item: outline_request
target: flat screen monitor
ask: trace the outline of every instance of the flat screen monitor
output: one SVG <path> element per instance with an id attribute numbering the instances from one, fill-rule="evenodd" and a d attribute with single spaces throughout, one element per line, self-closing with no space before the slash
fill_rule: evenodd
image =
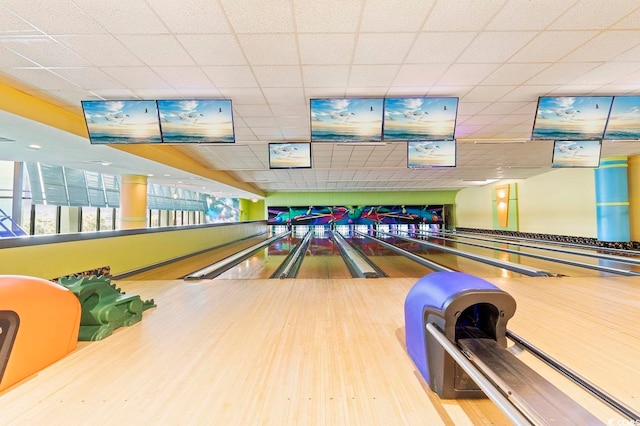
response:
<path id="1" fill-rule="evenodd" d="M 311 141 L 336 142 L 378 142 L 382 140 L 383 98 L 342 98 L 338 99 L 310 99 L 311 129 Z"/>
<path id="2" fill-rule="evenodd" d="M 446 97 L 408 97 L 406 98 L 385 98 L 384 111 L 383 137 L 385 141 L 403 140 L 417 140 L 421 141 L 432 140 L 454 140 L 458 102 L 458 98 Z"/>
<path id="3" fill-rule="evenodd" d="M 560 140 L 585 140 L 602 139 L 613 98 L 609 96 L 567 96 L 563 97 L 539 97 L 538 104 L 532 135 L 532 139 Z"/>
<path id="4" fill-rule="evenodd" d="M 97 100 L 95 101 L 81 101 L 81 103 L 91 144 L 128 144 L 161 143 L 161 136 L 156 101 L 152 100 Z"/>
<path id="5" fill-rule="evenodd" d="M 286 169 L 311 168 L 311 143 L 269 143 L 269 169 Z"/>
<path id="6" fill-rule="evenodd" d="M 456 167 L 456 140 L 442 140 L 440 141 L 411 141 L 407 142 L 407 167 L 410 168 Z"/>
<path id="7" fill-rule="evenodd" d="M 596 168 L 599 166 L 601 150 L 601 140 L 564 140 L 560 141 L 555 141 L 553 150 L 552 165 L 553 168 L 575 168 L 579 167 L 588 168 Z"/>
<path id="8" fill-rule="evenodd" d="M 163 143 L 175 144 L 190 143 L 234 143 L 235 139 L 231 99 L 185 99 L 181 100 L 157 100 Z"/>
<path id="9" fill-rule="evenodd" d="M 615 96 L 613 102 L 606 129 L 604 139 L 611 140 L 640 140 L 640 96 Z"/>

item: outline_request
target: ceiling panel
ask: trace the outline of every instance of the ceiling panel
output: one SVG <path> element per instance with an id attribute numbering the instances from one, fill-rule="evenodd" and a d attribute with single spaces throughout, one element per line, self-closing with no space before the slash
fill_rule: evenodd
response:
<path id="1" fill-rule="evenodd" d="M 177 146 L 178 151 L 211 171 L 219 171 L 256 188 L 249 192 L 108 147 L 89 145 L 88 140 L 0 111 L 0 136 L 16 140 L 3 144 L 0 159 L 45 160 L 102 172 L 154 174 L 150 179 L 171 183 L 196 181 L 208 191 L 258 199 L 266 191 L 380 191 L 452 189 L 488 184 L 498 179 L 523 179 L 550 171 L 551 141 L 529 141 L 539 95 L 640 94 L 640 5 L 627 0 L 570 0 L 566 1 L 476 0 L 457 2 L 438 0 L 409 0 L 395 3 L 384 0 L 268 0 L 257 2 L 222 0 L 113 0 L 105 3 L 92 0 L 59 0 L 52 9 L 35 0 L 4 0 L 0 6 L 0 81 L 78 114 L 81 99 L 127 99 L 230 98 L 233 104 L 236 144 Z M 312 143 L 312 169 L 298 170 L 268 170 L 268 142 L 310 141 L 309 98 L 425 96 L 458 96 L 459 102 L 456 132 L 458 143 L 456 168 L 417 170 L 407 169 L 407 143 Z M 604 141 L 602 155 L 640 155 L 640 143 Z M 42 144 L 40 151 L 24 148 L 38 139 Z M 100 166 L 98 159 L 108 160 L 112 166 Z"/>

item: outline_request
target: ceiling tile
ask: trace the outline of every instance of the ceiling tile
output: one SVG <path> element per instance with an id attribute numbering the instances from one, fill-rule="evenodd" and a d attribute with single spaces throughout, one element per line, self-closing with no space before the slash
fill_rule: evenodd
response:
<path id="1" fill-rule="evenodd" d="M 67 34 L 103 34 L 107 31 L 73 2 L 68 0 L 57 0 L 54 7 L 43 7 L 43 2 L 30 0 L 3 0 L 3 6 L 8 8 L 23 21 L 22 25 L 14 15 L 0 13 L 0 34 L 8 30 L 15 34 L 25 34 L 32 33 L 36 29 L 42 32 L 53 36 Z M 37 25 L 27 25 L 31 22 L 37 22 Z M 43 9 L 47 10 L 43 14 Z"/>
<path id="2" fill-rule="evenodd" d="M 118 40 L 144 63 L 150 66 L 185 66 L 194 65 L 193 59 L 187 53 L 183 47 L 173 35 L 163 34 L 159 35 L 124 35 L 118 36 Z"/>
<path id="3" fill-rule="evenodd" d="M 321 66 L 323 65 L 313 66 L 302 66 L 302 68 L 304 85 L 308 87 L 333 87 L 337 86 L 346 88 L 349 75 L 350 67 L 337 65 L 331 66 Z"/>
<path id="4" fill-rule="evenodd" d="M 425 31 L 444 31 L 448 32 L 463 31 L 479 31 L 483 29 L 497 12 L 505 1 L 503 0 L 486 1 L 482 0 L 467 0 L 465 1 L 440 1 L 436 2 L 422 30 Z"/>
<path id="5" fill-rule="evenodd" d="M 461 98 L 461 102 L 492 102 L 496 101 L 515 88 L 512 86 L 499 86 L 481 85 L 483 86 L 478 86 L 468 92 Z"/>
<path id="6" fill-rule="evenodd" d="M 605 29 L 622 19 L 639 7 L 635 2 L 624 0 L 609 0 L 605 2 L 598 0 L 580 0 L 574 4 L 572 8 L 565 13 L 549 26 L 548 29 L 571 30 L 600 29 Z"/>
<path id="7" fill-rule="evenodd" d="M 101 70 L 96 68 L 63 68 L 61 69 L 55 69 L 56 73 L 79 87 L 87 90 L 91 90 L 111 88 L 116 88 L 122 85 L 107 74 Z"/>
<path id="8" fill-rule="evenodd" d="M 470 43 L 476 35 L 476 33 L 470 32 L 432 32 L 424 33 L 419 34 L 408 54 L 406 59 L 406 63 L 417 64 L 442 63 L 450 63 L 456 60 Z M 447 49 L 441 49 L 437 46 L 447 46 Z"/>
<path id="9" fill-rule="evenodd" d="M 429 87 L 436 83 L 438 80 L 444 73 L 448 67 L 448 64 L 405 64 L 400 66 L 400 68 L 393 82 L 393 86 L 406 86 Z"/>
<path id="10" fill-rule="evenodd" d="M 81 35 L 57 36 L 56 40 L 63 44 L 74 53 L 96 66 L 139 66 L 144 64 L 112 35 L 106 34 L 98 35 Z"/>
<path id="11" fill-rule="evenodd" d="M 32 61 L 31 61 L 17 53 L 8 49 L 0 48 L 0 69 L 5 68 L 28 67 L 38 67 L 38 64 Z"/>
<path id="12" fill-rule="evenodd" d="M 387 33 L 381 34 L 374 33 L 370 34 L 365 34 L 361 33 L 358 37 L 353 62 L 355 64 L 398 64 L 402 62 L 410 48 L 415 37 L 414 34 L 397 33 L 391 34 Z"/>
<path id="13" fill-rule="evenodd" d="M 611 26 L 611 29 L 630 29 L 637 30 L 640 26 L 640 7 L 633 12 L 624 17 L 620 20 Z"/>
<path id="14" fill-rule="evenodd" d="M 147 0 L 147 1 L 169 30 L 176 33 L 186 34 L 189 33 L 204 33 L 211 34 L 226 33 L 231 31 L 230 27 L 223 9 L 215 2 L 208 0 L 192 0 L 181 2 L 178 8 L 175 0 Z"/>
<path id="15" fill-rule="evenodd" d="M 294 27 L 292 6 L 290 1 L 273 0 L 262 0 L 258 2 L 247 2 L 231 0 L 222 0 L 221 3 L 232 26 L 235 32 L 239 34 L 246 33 L 290 33 L 294 32 Z"/>
<path id="16" fill-rule="evenodd" d="M 184 48 L 197 64 L 204 66 L 246 65 L 246 60 L 234 36 L 233 35 L 211 34 L 205 35 L 195 34 L 188 34 L 186 35 L 176 35 L 177 38 Z"/>
<path id="17" fill-rule="evenodd" d="M 131 0 L 124 2 L 106 2 L 91 0 L 74 0 L 73 2 L 96 21 L 99 25 L 105 29 L 110 33 L 115 35 L 128 34 L 161 34 L 170 32 L 164 24 L 151 8 L 147 2 L 139 0 Z"/>
<path id="18" fill-rule="evenodd" d="M 294 9 L 296 28 L 299 33 L 346 33 L 355 32 L 357 28 L 361 13 L 363 0 L 351 0 L 347 2 L 340 0 L 323 0 L 320 9 L 316 0 L 296 0 L 294 3 Z"/>
<path id="19" fill-rule="evenodd" d="M 259 104 L 266 104 L 267 102 L 264 97 L 261 90 L 258 88 L 253 89 L 253 88 L 224 87 L 219 89 L 224 95 L 228 99 L 234 100 L 233 105 L 246 104 L 252 105 Z"/>
<path id="20" fill-rule="evenodd" d="M 298 65 L 300 62 L 298 55 L 296 40 L 294 34 L 242 34 L 238 36 L 241 46 L 252 65 Z"/>
<path id="21" fill-rule="evenodd" d="M 155 67 L 155 71 L 161 78 L 172 86 L 177 89 L 192 88 L 211 88 L 214 86 L 208 76 L 198 67 L 190 66 L 188 67 Z"/>
<path id="22" fill-rule="evenodd" d="M 161 78 L 154 71 L 147 67 L 105 67 L 101 69 L 126 87 L 134 89 L 151 89 L 155 88 L 166 89 L 172 88 Z"/>
<path id="23" fill-rule="evenodd" d="M 6 8 L 11 9 L 14 13 L 0 13 L 0 37 L 9 36 L 19 36 L 42 35 L 43 33 L 24 19 L 20 18 L 20 9 L 25 3 L 21 0 L 14 0 L 12 4 L 7 4 L 4 1 L 3 4 Z"/>
<path id="24" fill-rule="evenodd" d="M 216 87 L 221 88 L 233 87 L 242 88 L 254 88 L 259 86 L 254 76 L 252 69 L 248 66 L 206 66 L 202 68 Z"/>
<path id="25" fill-rule="evenodd" d="M 562 58 L 563 63 L 564 62 L 607 61 L 633 48 L 637 47 L 640 43 L 640 30 L 636 32 L 624 31 L 606 31 L 596 36 L 563 58 Z"/>
<path id="26" fill-rule="evenodd" d="M 482 81 L 482 85 L 518 85 L 523 84 L 533 76 L 540 72 L 550 65 L 549 63 L 529 64 L 511 63 L 507 63 L 502 65 L 490 74 L 486 79 Z"/>
<path id="27" fill-rule="evenodd" d="M 47 90 L 75 90 L 79 88 L 78 86 L 52 71 L 41 68 L 13 68 L 11 69 L 4 69 L 3 73 L 15 78 L 31 86 Z"/>
<path id="28" fill-rule="evenodd" d="M 414 32 L 420 30 L 425 20 L 425 18 L 435 2 L 434 0 L 407 0 L 400 2 L 391 2 L 387 0 L 367 0 L 362 16 L 360 27 L 360 32 Z"/>
<path id="29" fill-rule="evenodd" d="M 590 62 L 588 63 L 556 63 L 548 67 L 530 79 L 526 84 L 539 85 L 570 84 L 580 75 L 587 72 L 601 64 L 597 62 Z"/>
<path id="30" fill-rule="evenodd" d="M 524 2 L 516 1 L 507 1 L 491 20 L 485 29 L 491 31 L 503 31 L 507 30 L 512 31 L 543 30 L 546 28 L 571 6 L 571 2 L 566 2 L 551 0 L 537 0 Z"/>
<path id="31" fill-rule="evenodd" d="M 272 117 L 273 115 L 269 106 L 267 105 L 233 105 L 233 108 L 236 113 L 244 117 Z"/>
<path id="32" fill-rule="evenodd" d="M 513 31 L 509 32 L 484 32 L 476 37 L 456 60 L 457 63 L 502 63 L 512 56 L 532 39 L 538 33 L 534 32 Z"/>
<path id="33" fill-rule="evenodd" d="M 302 103 L 306 103 L 305 99 L 304 92 L 301 88 L 263 88 L 264 96 L 269 104 L 283 104 Z"/>
<path id="34" fill-rule="evenodd" d="M 538 35 L 534 39 L 518 52 L 510 58 L 510 62 L 529 63 L 549 63 L 557 61 L 588 41 L 598 33 L 594 31 L 547 31 Z"/>
<path id="35" fill-rule="evenodd" d="M 353 58 L 356 38 L 354 34 L 331 34 L 324 33 L 320 34 L 298 34 L 298 41 L 300 52 L 300 60 L 303 65 L 331 65 L 350 64 Z"/>
<path id="36" fill-rule="evenodd" d="M 390 86 L 394 79 L 399 67 L 398 65 L 354 65 L 350 73 L 349 84 L 350 87 L 362 87 L 366 86 L 371 87 L 386 87 Z"/>
<path id="37" fill-rule="evenodd" d="M 302 78 L 300 66 L 254 66 L 253 70 L 260 86 L 265 88 L 282 87 L 302 87 Z"/>
<path id="38" fill-rule="evenodd" d="M 489 75 L 498 68 L 499 64 L 452 64 L 447 71 L 439 80 L 437 84 L 440 85 L 475 85 L 486 79 L 488 75 Z"/>
<path id="39" fill-rule="evenodd" d="M 62 45 L 54 40 L 45 36 L 31 36 L 29 37 L 20 37 L 6 38 L 0 37 L 0 44 L 9 50 L 18 54 L 42 67 L 85 67 L 91 64 Z"/>

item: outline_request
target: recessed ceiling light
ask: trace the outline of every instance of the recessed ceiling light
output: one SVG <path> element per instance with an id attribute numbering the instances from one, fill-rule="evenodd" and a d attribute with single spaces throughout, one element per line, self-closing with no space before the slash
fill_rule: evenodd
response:
<path id="1" fill-rule="evenodd" d="M 166 173 L 162 176 L 166 177 L 170 177 L 171 175 L 167 173 Z"/>
<path id="2" fill-rule="evenodd" d="M 32 149 L 33 150 L 37 150 L 41 149 L 41 146 L 36 144 L 31 144 L 27 146 L 29 147 L 28 148 Z"/>
<path id="3" fill-rule="evenodd" d="M 146 175 L 149 177 L 153 177 L 155 175 L 150 173 Z"/>

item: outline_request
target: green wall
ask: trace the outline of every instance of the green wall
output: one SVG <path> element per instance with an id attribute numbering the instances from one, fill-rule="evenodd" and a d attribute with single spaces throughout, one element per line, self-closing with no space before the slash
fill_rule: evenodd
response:
<path id="1" fill-rule="evenodd" d="M 267 218 L 264 200 L 258 200 L 254 201 L 246 199 L 239 199 L 240 207 L 240 221 L 245 221 L 266 220 Z"/>

